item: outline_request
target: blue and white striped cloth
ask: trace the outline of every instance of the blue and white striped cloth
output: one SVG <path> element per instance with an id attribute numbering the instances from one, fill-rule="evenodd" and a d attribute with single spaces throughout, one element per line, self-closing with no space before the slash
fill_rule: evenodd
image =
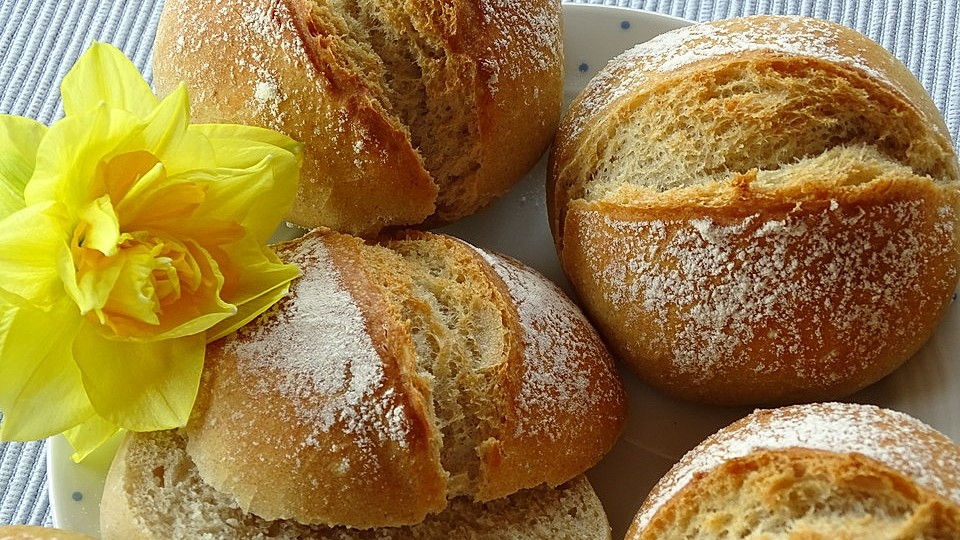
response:
<path id="1" fill-rule="evenodd" d="M 29 116 L 49 125 L 63 114 L 59 96 L 59 82 L 83 50 L 94 40 L 112 43 L 124 51 L 150 80 L 152 74 L 150 62 L 154 33 L 162 5 L 162 0 L 122 0 L 97 2 L 89 0 L 0 0 L 0 113 Z M 795 14 L 827 18 L 859 30 L 893 52 L 918 77 L 944 115 L 955 145 L 960 131 L 960 5 L 956 0 L 698 0 L 588 1 L 582 0 L 573 2 L 611 5 L 648 10 L 699 21 L 762 13 Z M 50 524 L 44 442 L 27 443 L 0 443 L 0 524 Z"/>

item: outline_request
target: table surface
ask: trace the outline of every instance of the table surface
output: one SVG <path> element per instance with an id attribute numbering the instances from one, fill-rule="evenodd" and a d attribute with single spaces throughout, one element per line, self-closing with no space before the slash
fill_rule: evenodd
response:
<path id="1" fill-rule="evenodd" d="M 0 0 L 0 113 L 28 116 L 48 125 L 63 115 L 58 89 L 62 77 L 92 40 L 115 44 L 130 57 L 149 81 L 152 76 L 150 61 L 155 30 L 163 0 L 85 1 L 35 0 Z M 956 147 L 960 130 L 960 16 L 960 3 L 955 0 L 704 0 L 580 1 L 571 3 L 605 4 L 653 11 L 698 21 L 762 13 L 795 14 L 826 18 L 857 29 L 890 50 L 911 69 L 931 95 L 944 116 Z M 52 524 L 47 493 L 46 442 L 0 443 L 0 524 Z"/>

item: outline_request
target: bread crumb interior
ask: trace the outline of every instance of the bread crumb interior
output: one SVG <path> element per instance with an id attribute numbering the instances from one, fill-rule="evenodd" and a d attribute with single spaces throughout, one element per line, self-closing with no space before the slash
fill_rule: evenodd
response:
<path id="1" fill-rule="evenodd" d="M 584 198 L 590 201 L 601 200 L 626 185 L 645 192 L 659 192 L 722 181 L 757 168 L 759 180 L 771 184 L 788 181 L 795 175 L 835 174 L 839 165 L 846 182 L 866 182 L 876 177 L 869 170 L 894 162 L 910 169 L 915 174 L 941 180 L 955 179 L 956 171 L 942 160 L 940 146 L 926 133 L 919 116 L 898 103 L 892 94 L 885 94 L 872 87 L 856 72 L 796 57 L 749 63 L 734 61 L 716 69 L 699 73 L 691 78 L 664 81 L 641 93 L 621 113 L 626 117 L 601 135 L 609 140 L 597 145 L 597 167 L 587 182 Z M 865 168 L 856 162 L 863 155 L 869 162 Z"/>

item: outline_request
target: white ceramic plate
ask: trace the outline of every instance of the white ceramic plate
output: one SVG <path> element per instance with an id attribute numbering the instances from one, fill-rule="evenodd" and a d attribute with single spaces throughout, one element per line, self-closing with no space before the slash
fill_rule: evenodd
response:
<path id="1" fill-rule="evenodd" d="M 624 435 L 610 453 L 589 475 L 609 514 L 615 539 L 622 538 L 633 516 L 652 485 L 685 452 L 714 431 L 749 412 L 743 408 L 716 408 L 675 401 L 653 392 L 628 373 L 623 372 L 630 399 L 630 415 Z M 889 378 L 850 398 L 854 401 L 873 403 L 913 414 L 956 440 L 960 440 L 960 363 L 956 357 L 960 347 L 960 308 L 956 301 L 932 339 L 916 357 Z M 442 230 L 476 244 L 521 259 L 561 285 L 566 286 L 553 247 L 547 222 L 544 191 L 545 159 L 514 190 L 488 210 Z M 685 25 L 685 21 L 656 14 L 608 6 L 564 5 L 566 60 L 565 96 L 568 102 L 609 59 L 628 48 L 665 31 Z M 116 444 L 108 446 L 78 465 L 69 460 L 70 448 L 61 437 L 50 439 L 48 468 L 54 521 L 57 526 L 96 535 L 98 531 L 98 511 L 104 476 Z"/>

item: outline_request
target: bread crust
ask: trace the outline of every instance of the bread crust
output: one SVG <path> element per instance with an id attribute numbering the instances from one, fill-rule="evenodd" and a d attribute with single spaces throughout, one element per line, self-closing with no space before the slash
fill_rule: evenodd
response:
<path id="1" fill-rule="evenodd" d="M 807 538 L 852 538 L 875 537 L 952 538 L 960 533 L 960 448 L 948 438 L 909 415 L 868 405 L 824 403 L 757 411 L 715 433 L 683 457 L 652 489 L 629 529 L 626 539 L 673 538 L 694 531 L 691 523 L 699 523 L 699 537 L 724 538 L 753 538 L 776 532 Z"/>
<path id="2" fill-rule="evenodd" d="M 915 354 L 931 334 L 950 303 L 960 274 L 960 190 L 957 159 L 941 116 L 916 79 L 884 49 L 858 33 L 830 22 L 804 18 L 757 16 L 683 28 L 616 58 L 579 96 L 562 122 L 551 158 L 548 191 L 551 225 L 563 268 L 584 307 L 617 355 L 647 382 L 672 395 L 696 401 L 723 404 L 772 404 L 840 398 L 881 379 Z M 689 88 L 689 100 L 679 104 L 684 115 L 709 117 L 709 126 L 691 121 L 689 137 L 679 126 L 666 142 L 631 132 L 632 121 L 656 114 L 647 104 L 676 88 Z M 660 167 L 672 177 L 631 182 L 629 175 Z M 805 141 L 811 154 L 778 154 L 795 139 Z M 801 83 L 824 81 L 815 99 Z M 681 125 L 686 119 L 663 118 L 660 123 Z M 739 94 L 738 85 L 759 89 Z M 655 158 L 633 157 L 647 150 Z M 845 117 L 851 106 L 859 116 Z M 844 104 L 832 113 L 833 102 Z"/>
<path id="3" fill-rule="evenodd" d="M 154 55 L 154 81 L 161 96 L 185 82 L 192 95 L 192 112 L 196 121 L 258 125 L 281 131 L 306 145 L 297 199 L 288 218 L 305 227 L 323 226 L 369 236 L 388 226 L 449 222 L 479 209 L 507 190 L 534 165 L 549 143 L 559 120 L 562 93 L 561 10 L 556 0 L 538 0 L 518 6 L 479 0 L 444 2 L 265 0 L 172 0 L 165 5 L 159 22 Z"/>
<path id="4" fill-rule="evenodd" d="M 234 336 L 210 345 L 199 395 L 187 429 L 187 450 L 204 480 L 216 489 L 235 496 L 241 508 L 267 519 L 292 519 L 305 524 L 343 525 L 359 528 L 412 525 L 445 508 L 449 497 L 465 494 L 483 502 L 542 484 L 560 485 L 595 464 L 615 442 L 625 421 L 625 395 L 612 361 L 602 342 L 573 304 L 532 271 L 489 255 L 487 260 L 474 248 L 450 237 L 412 232 L 371 243 L 327 230 L 317 230 L 276 250 L 281 258 L 299 264 L 305 274 L 292 287 L 291 297 Z M 495 358 L 462 358 L 460 362 L 488 362 L 469 376 L 464 365 L 458 373 L 427 373 L 415 341 L 415 320 L 398 306 L 426 306 L 402 270 L 385 266 L 400 260 L 390 242 L 422 242 L 422 251 L 437 250 L 470 267 L 492 283 L 485 295 L 440 309 L 480 309 L 480 303 L 493 301 L 506 338 Z M 439 393 L 447 382 L 436 379 L 455 376 L 466 427 L 475 431 L 467 440 L 476 441 L 466 490 L 451 477 L 464 471 L 447 470 L 445 445 L 465 444 L 445 439 Z M 530 325 L 535 323 L 552 341 L 533 338 Z M 518 286 L 537 293 L 517 298 Z M 545 314 L 530 321 L 530 313 Z"/>

